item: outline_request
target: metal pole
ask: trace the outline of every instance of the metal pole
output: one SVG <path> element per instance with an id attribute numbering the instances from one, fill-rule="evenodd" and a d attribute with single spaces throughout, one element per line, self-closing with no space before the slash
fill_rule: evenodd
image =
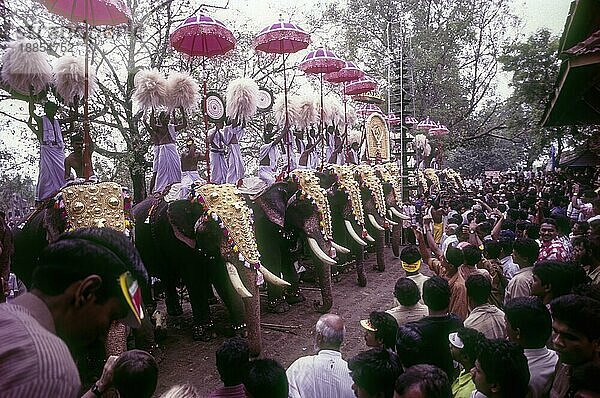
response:
<path id="1" fill-rule="evenodd" d="M 89 110 L 89 67 L 88 65 L 89 61 L 88 57 L 89 37 L 89 26 L 86 19 L 85 24 L 84 43 L 85 41 L 85 61 L 84 84 L 84 121 L 83 119 L 84 134 L 83 141 L 84 141 L 82 158 L 83 162 L 83 177 L 87 180 L 92 176 L 93 172 L 91 161 L 91 140 L 90 133 Z M 87 17 L 87 11 L 88 3 L 86 0 L 85 5 L 85 12 Z"/>
<path id="2" fill-rule="evenodd" d="M 323 102 L 324 104 L 323 89 L 323 73 L 320 73 L 320 103 L 321 107 L 320 112 L 320 127 L 319 127 L 321 135 L 321 162 L 320 169 L 323 170 L 325 162 L 324 157 L 325 159 L 325 135 L 323 119 L 324 115 Z"/>
<path id="3" fill-rule="evenodd" d="M 286 71 L 286 64 L 285 53 L 283 53 L 282 45 L 280 41 L 280 49 L 282 50 L 283 64 L 284 93 L 285 111 L 285 120 L 284 124 L 285 142 L 287 157 L 287 168 L 289 174 L 291 165 L 291 142 L 289 129 L 288 106 L 287 86 Z"/>

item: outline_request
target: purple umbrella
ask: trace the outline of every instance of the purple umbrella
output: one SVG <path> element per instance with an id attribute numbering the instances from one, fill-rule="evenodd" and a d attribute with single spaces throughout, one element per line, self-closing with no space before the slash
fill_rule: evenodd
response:
<path id="1" fill-rule="evenodd" d="M 361 78 L 350 82 L 345 85 L 344 92 L 347 95 L 357 95 L 361 94 L 366 93 L 375 89 L 379 84 L 373 79 L 365 75 Z"/>

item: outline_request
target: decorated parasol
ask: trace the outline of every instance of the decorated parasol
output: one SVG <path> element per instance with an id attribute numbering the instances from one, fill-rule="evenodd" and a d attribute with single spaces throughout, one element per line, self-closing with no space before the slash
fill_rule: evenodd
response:
<path id="1" fill-rule="evenodd" d="M 404 122 L 407 126 L 408 125 L 416 126 L 419 122 L 417 119 L 412 116 L 406 116 L 404 120 Z"/>
<path id="2" fill-rule="evenodd" d="M 261 31 L 254 39 L 253 43 L 255 50 L 267 53 L 282 54 L 283 66 L 284 90 L 285 118 L 284 129 L 289 129 L 288 100 L 287 94 L 286 61 L 285 54 L 295 53 L 308 47 L 310 43 L 310 35 L 297 25 L 292 23 L 284 22 L 280 18 L 280 21 L 265 27 Z M 291 167 L 290 147 L 291 141 L 289 134 L 285 134 L 288 168 L 288 172 Z"/>
<path id="3" fill-rule="evenodd" d="M 396 125 L 400 123 L 401 121 L 401 119 L 396 116 L 395 113 L 391 112 L 387 114 L 387 121 L 389 125 Z"/>
<path id="4" fill-rule="evenodd" d="M 344 92 L 347 95 L 358 95 L 366 93 L 373 90 L 377 87 L 378 83 L 373 79 L 365 75 L 361 78 L 350 82 L 345 85 Z"/>
<path id="5" fill-rule="evenodd" d="M 382 110 L 379 106 L 372 104 L 359 104 L 357 107 L 356 112 L 360 117 L 364 119 L 368 118 L 369 115 L 373 113 L 378 113 L 382 115 L 385 118 L 384 114 Z"/>
<path id="6" fill-rule="evenodd" d="M 206 15 L 200 14 L 201 15 L 190 16 L 170 34 L 170 44 L 177 51 L 192 57 L 202 57 L 202 67 L 205 72 L 205 60 L 212 57 L 225 54 L 234 48 L 236 40 L 231 31 L 220 21 Z M 207 87 L 206 76 L 203 72 L 203 109 L 204 121 L 206 131 L 205 148 L 205 157 L 207 168 L 207 181 L 210 182 L 210 167 L 209 152 L 210 144 L 208 140 Z"/>
<path id="7" fill-rule="evenodd" d="M 344 67 L 338 71 L 324 75 L 325 80 L 331 83 L 344 83 L 359 79 L 366 74 L 353 62 L 347 60 Z M 343 87 L 342 85 L 342 94 L 344 106 L 344 140 L 343 144 L 346 163 L 348 163 L 348 150 L 347 145 L 348 141 L 347 116 L 347 102 Z"/>
<path id="8" fill-rule="evenodd" d="M 83 121 L 84 131 L 83 162 L 83 168 L 84 178 L 88 178 L 92 176 L 91 151 L 91 140 L 89 132 L 89 104 L 88 100 L 89 86 L 88 44 L 89 40 L 89 25 L 96 26 L 114 26 L 129 23 L 131 20 L 131 12 L 123 0 L 39 0 L 50 12 L 64 17 L 70 21 L 76 23 L 85 23 L 85 29 L 84 37 L 85 47 L 85 68 L 84 91 L 84 117 Z"/>
<path id="9" fill-rule="evenodd" d="M 443 158 L 443 154 L 442 141 L 441 137 L 448 134 L 450 130 L 446 126 L 439 123 L 433 128 L 429 129 L 429 133 L 438 137 L 437 163 L 440 170 L 442 169 Z"/>
<path id="10" fill-rule="evenodd" d="M 437 127 L 437 123 L 430 119 L 429 116 L 425 118 L 426 119 L 418 123 L 416 127 L 419 129 L 425 130 L 429 130 Z"/>
<path id="11" fill-rule="evenodd" d="M 298 66 L 298 68 L 307 74 L 320 74 L 320 117 L 319 128 L 321 136 L 323 136 L 323 86 L 323 75 L 336 72 L 345 67 L 346 62 L 337 56 L 333 51 L 322 48 L 309 52 L 303 59 Z M 324 164 L 324 140 L 321 141 L 321 169 Z"/>

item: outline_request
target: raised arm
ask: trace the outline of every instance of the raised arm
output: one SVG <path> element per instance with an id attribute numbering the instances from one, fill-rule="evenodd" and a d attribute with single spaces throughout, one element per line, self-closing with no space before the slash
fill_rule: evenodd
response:
<path id="1" fill-rule="evenodd" d="M 176 125 L 175 130 L 178 131 L 185 129 L 187 126 L 187 118 L 185 110 L 184 111 L 183 107 L 180 107 L 180 109 L 182 116 L 182 121 L 180 124 Z"/>
<path id="2" fill-rule="evenodd" d="M 494 214 L 498 215 L 498 219 L 495 224 L 492 230 L 491 235 L 494 240 L 499 240 L 502 224 L 504 220 L 504 214 L 500 212 L 497 208 L 494 212 Z"/>
<path id="3" fill-rule="evenodd" d="M 43 140 L 42 123 L 42 118 L 35 114 L 35 103 L 32 97 L 29 102 L 29 118 L 27 123 L 30 129 L 35 132 L 37 137 L 40 142 Z M 33 124 L 35 120 L 35 125 Z"/>

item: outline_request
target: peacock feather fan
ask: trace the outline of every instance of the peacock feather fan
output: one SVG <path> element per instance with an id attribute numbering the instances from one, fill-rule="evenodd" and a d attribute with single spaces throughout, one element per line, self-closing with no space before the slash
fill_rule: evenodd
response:
<path id="1" fill-rule="evenodd" d="M 29 95 L 31 94 L 36 95 L 45 89 L 52 82 L 52 69 L 47 60 L 46 53 L 40 50 L 39 43 L 26 39 L 20 39 L 9 43 L 7 49 L 2 58 L 2 63 L 1 78 L 5 82 L 14 90 L 22 94 Z"/>

